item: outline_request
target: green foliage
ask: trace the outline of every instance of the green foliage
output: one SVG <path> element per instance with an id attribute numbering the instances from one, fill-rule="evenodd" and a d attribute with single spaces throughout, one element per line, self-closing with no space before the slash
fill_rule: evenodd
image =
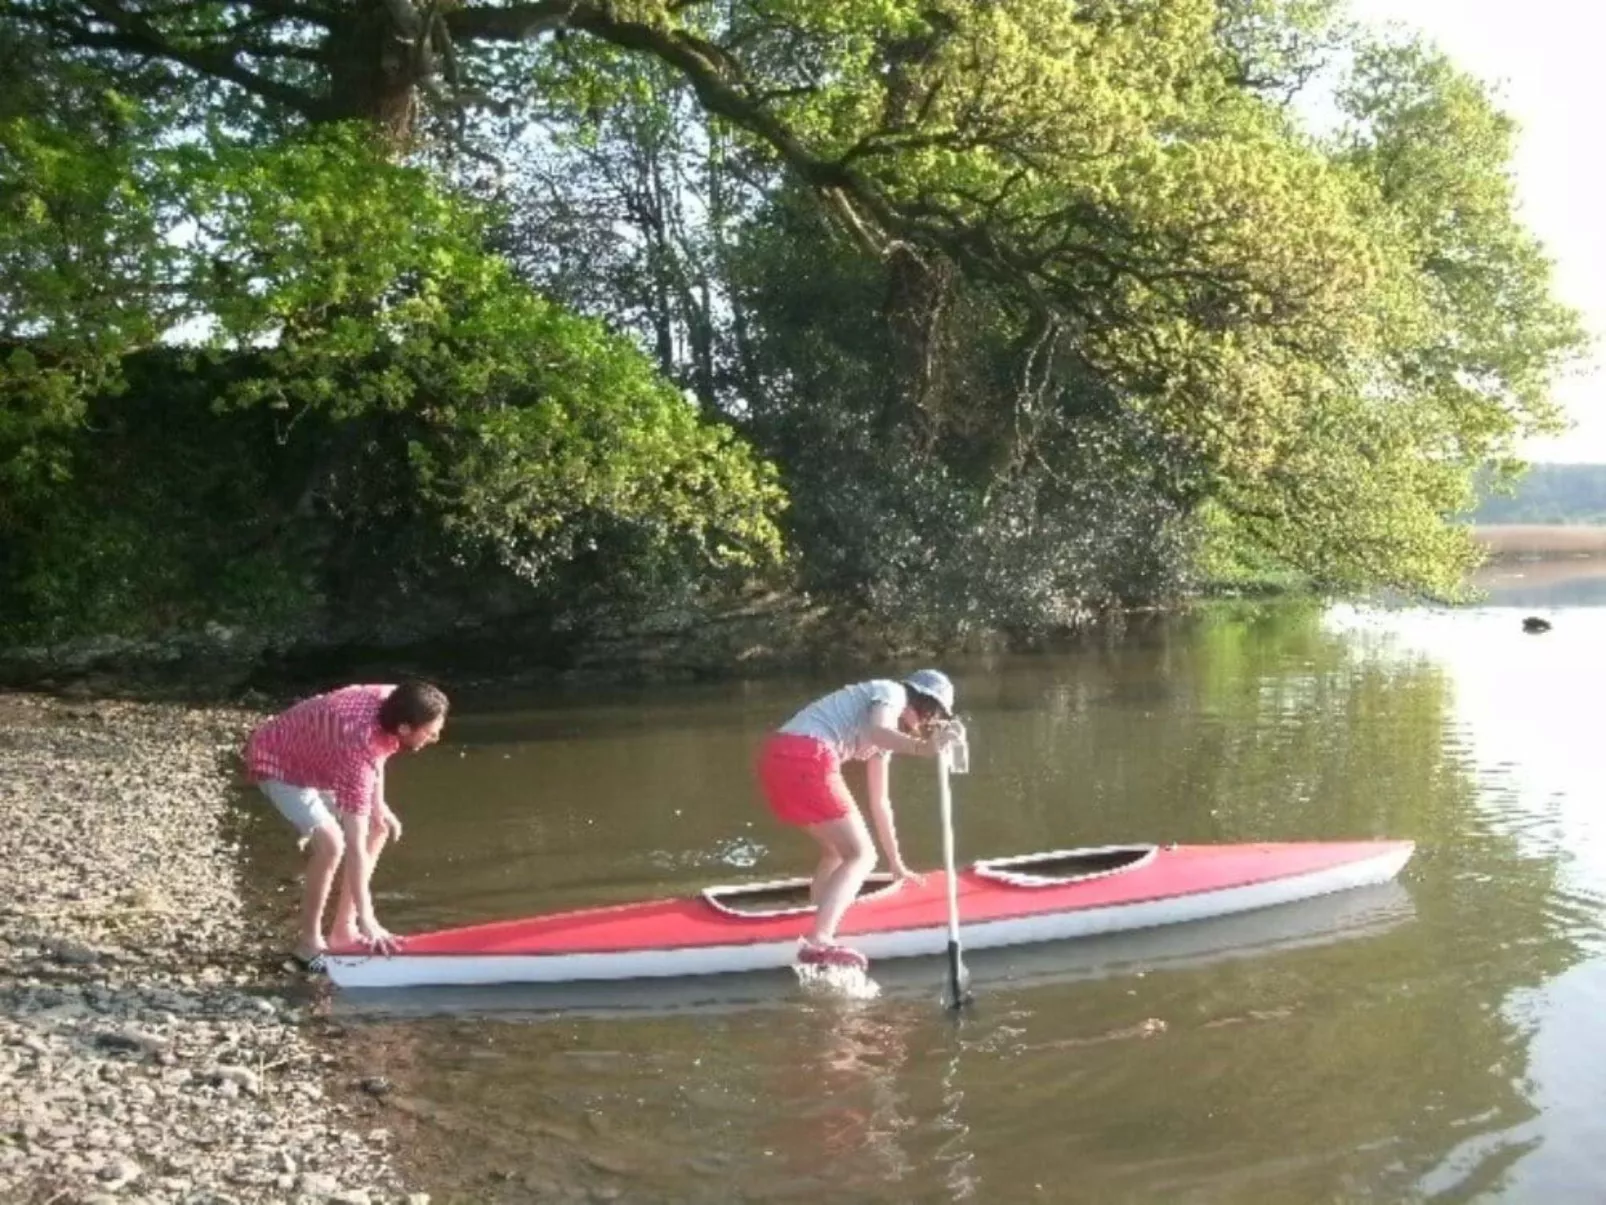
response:
<path id="1" fill-rule="evenodd" d="M 1508 179 L 1509 129 L 1480 87 L 1419 47 L 1377 48 L 1334 22 L 1333 3 L 1256 0 L 1077 7 L 1017 0 L 984 8 L 901 5 L 733 8 L 727 35 L 785 96 L 774 109 L 813 156 L 849 173 L 848 230 L 883 249 L 887 268 L 824 269 L 840 252 L 804 223 L 764 229 L 779 192 L 765 177 L 727 244 L 723 282 L 739 320 L 729 332 L 727 400 L 786 471 L 808 580 L 861 590 L 893 562 L 915 565 L 887 595 L 907 604 L 915 580 L 943 580 L 938 597 L 980 609 L 981 569 L 946 579 L 931 566 L 958 551 L 954 536 L 914 521 L 946 509 L 928 491 L 960 490 L 945 523 L 1001 549 L 1010 543 L 981 516 L 1005 499 L 1033 499 L 1009 527 L 1037 532 L 1128 531 L 1134 524 L 1059 514 L 1025 478 L 1066 481 L 1140 519 L 1154 556 L 1188 559 L 1188 548 L 1226 545 L 1255 571 L 1345 590 L 1383 584 L 1444 596 L 1455 592 L 1476 551 L 1449 519 L 1466 506 L 1472 470 L 1553 424 L 1549 382 L 1582 343 L 1576 316 L 1553 301 L 1544 257 L 1517 223 Z M 1040 616 L 1187 578 L 1185 562 L 1164 575 L 1095 573 L 1065 533 L 1022 552 L 1013 599 Z M 613 80 L 606 119 L 579 105 L 567 117 L 595 149 L 611 136 L 619 164 L 633 145 L 658 172 L 667 153 L 657 125 L 678 104 L 673 84 L 639 78 L 621 88 L 618 57 L 602 72 L 567 60 L 587 81 Z M 1340 100 L 1352 123 L 1329 145 L 1306 136 L 1283 103 L 1334 45 L 1357 52 Z M 688 309 L 622 290 L 586 299 L 618 314 L 660 306 L 689 324 Z M 688 253 L 667 267 L 641 255 L 637 280 L 670 282 L 709 262 Z M 656 255 L 648 220 L 625 204 L 596 216 L 599 231 L 634 223 Z M 1032 568 L 1054 582 L 1055 606 L 1030 605 Z M 879 548 L 899 521 L 914 552 Z M 1134 562 L 1131 548 L 1109 538 L 1107 551 Z M 1191 516 L 1202 541 L 1175 534 Z M 1080 572 L 1047 572 L 1061 555 Z M 864 493 L 878 478 L 897 488 Z"/>
<path id="2" fill-rule="evenodd" d="M 754 564 L 777 551 L 770 514 L 779 501 L 770 470 L 752 459 L 726 426 L 706 422 L 697 407 L 656 376 L 639 352 L 595 321 L 564 312 L 514 278 L 505 262 L 483 250 L 481 217 L 437 188 L 422 171 L 391 164 L 357 133 L 344 129 L 259 150 L 230 146 L 199 165 L 195 209 L 212 275 L 205 306 L 217 319 L 212 346 L 230 355 L 257 345 L 260 370 L 234 383 L 228 399 L 282 410 L 289 430 L 308 414 L 381 428 L 392 459 L 371 472 L 402 479 L 379 487 L 385 517 L 432 517 L 471 548 L 495 549 L 503 563 L 533 580 L 553 559 L 568 555 L 585 515 L 604 515 L 692 541 L 707 564 Z"/>
<path id="3" fill-rule="evenodd" d="M 226 382 L 177 351 L 157 350 L 130 357 L 120 366 L 127 383 L 119 393 L 89 399 L 83 434 L 66 444 L 71 487 L 58 490 L 42 505 L 20 508 L 0 532 L 11 570 L 0 585 L 0 634 L 15 640 L 57 640 L 87 633 L 150 636 L 197 632 L 205 623 L 239 624 L 255 632 L 295 631 L 322 603 L 314 544 L 276 526 L 274 516 L 298 457 L 275 442 L 270 416 L 263 412 L 215 416 L 211 402 Z"/>
<path id="4" fill-rule="evenodd" d="M 793 506 L 787 517 L 788 541 L 798 556 L 802 585 L 827 597 L 848 598 L 910 630 L 944 640 L 1004 630 L 1023 634 L 1076 624 L 1093 610 L 1130 599 L 1162 597 L 1176 589 L 1187 566 L 1188 528 L 1154 480 L 1160 447 L 1095 379 L 1065 379 L 1034 417 L 1033 457 L 1013 463 L 1013 441 L 990 430 L 985 411 L 1014 386 L 1001 369 L 1008 357 L 983 296 L 955 297 L 945 333 L 969 410 L 912 408 L 885 369 L 885 347 L 897 334 L 873 302 L 890 288 L 886 275 L 829 238 L 826 229 L 784 205 L 750 230 L 737 258 L 738 300 L 765 319 L 753 338 L 748 369 L 759 381 L 745 424 L 758 446 L 780 464 Z"/>
<path id="5" fill-rule="evenodd" d="M 1534 239 L 1517 223 L 1509 168 L 1512 128 L 1481 86 L 1421 46 L 1364 46 L 1340 99 L 1351 121 L 1333 149 L 1335 169 L 1352 177 L 1351 202 L 1379 256 L 1376 278 L 1344 307 L 1358 320 L 1376 324 L 1314 357 L 1307 349 L 1296 363 L 1307 384 L 1289 395 L 1299 403 L 1275 425 L 1276 445 L 1263 473 L 1232 475 L 1216 495 L 1236 520 L 1237 534 L 1326 587 L 1349 588 L 1383 584 L 1452 597 L 1480 555 L 1465 529 L 1451 521 L 1470 507 L 1474 472 L 1484 463 L 1507 461 L 1519 439 L 1557 429 L 1549 392 L 1555 374 L 1583 345 L 1577 316 L 1552 299 L 1549 265 Z"/>
<path id="6" fill-rule="evenodd" d="M 692 571 L 767 564 L 779 550 L 773 517 L 782 500 L 771 468 L 756 459 L 728 425 L 710 421 L 627 341 L 535 294 L 482 246 L 483 218 L 416 169 L 394 164 L 358 130 L 329 128 L 262 147 L 222 139 L 148 152 L 176 182 L 172 220 L 192 225 L 167 255 L 177 293 L 210 323 L 203 348 L 167 370 L 215 390 L 202 405 L 176 411 L 187 435 L 220 442 L 249 431 L 251 477 L 274 482 L 261 499 L 263 538 L 285 541 L 314 585 L 299 590 L 306 607 L 413 595 L 470 567 L 483 574 L 510 574 L 537 595 L 602 532 L 661 574 L 667 558 Z M 58 629 L 65 614 L 92 630 L 113 623 L 161 626 L 168 612 L 150 601 L 166 597 L 187 614 L 192 595 L 219 607 L 238 593 L 226 572 L 228 549 L 198 522 L 165 529 L 156 516 L 193 504 L 207 477 L 170 470 L 153 478 L 170 496 L 103 522 L 85 515 L 84 535 L 63 541 L 56 504 L 127 484 L 107 426 L 80 428 L 85 399 L 105 395 L 105 377 L 82 380 L 72 408 L 56 412 L 57 485 L 0 523 L 0 536 L 31 569 L 10 584 L 12 627 Z M 133 288 L 71 277 L 58 280 L 63 309 L 83 313 L 102 284 L 150 326 L 158 317 Z M 112 428 L 156 413 L 133 402 L 124 410 L 106 398 Z M 35 387 L 12 366 L 3 379 L 15 391 Z M 21 432 L 22 449 L 44 445 L 41 432 Z M 629 563 L 604 567 L 612 577 L 630 578 Z M 238 412 L 261 413 L 265 420 L 242 426 Z M 149 522 L 149 547 L 136 535 Z"/>
<path id="7" fill-rule="evenodd" d="M 431 7 L 233 4 L 189 14 L 146 0 L 0 0 L 0 12 L 72 51 L 45 59 L 0 128 L 0 291 L 15 298 L 1 372 L 0 470 L 44 492 L 0 503 L 0 540 L 30 527 L 65 474 L 92 466 L 84 403 L 107 410 L 126 356 L 186 317 L 208 324 L 197 374 L 215 386 L 217 432 L 265 422 L 250 460 L 272 486 L 263 530 L 291 540 L 283 566 L 316 566 L 310 593 L 338 609 L 376 579 L 413 598 L 453 575 L 586 593 L 581 575 L 619 555 L 618 589 L 633 596 L 775 555 L 783 479 L 799 579 L 812 590 L 954 629 L 1060 623 L 1094 606 L 1163 596 L 1214 573 L 1288 574 L 1334 590 L 1381 585 L 1449 595 L 1475 555 L 1459 527 L 1475 471 L 1556 425 L 1550 384 L 1583 343 L 1576 316 L 1555 301 L 1544 253 L 1517 219 L 1509 174 L 1512 128 L 1482 87 L 1425 46 L 1380 44 L 1338 22 L 1334 0 L 998 0 L 744 0 L 719 7 L 633 0 L 538 14 L 568 36 L 530 39 L 534 14 L 480 0 Z M 1287 102 L 1337 50 L 1351 68 L 1336 96 L 1344 128 L 1318 139 Z M 145 78 L 112 98 L 103 85 L 138 63 L 175 74 L 176 123 Z M 461 114 L 455 143 L 419 144 Z"/>
<path id="8" fill-rule="evenodd" d="M 62 481 L 68 454 L 61 438 L 80 420 L 88 397 L 118 385 L 120 357 L 153 341 L 173 308 L 168 297 L 173 249 L 159 236 L 167 179 L 147 154 L 162 114 L 119 92 L 106 77 L 80 65 L 41 69 L 35 58 L 41 48 L 0 32 L 0 72 L 9 82 L 0 102 L 0 517 L 22 498 Z"/>
<path id="9" fill-rule="evenodd" d="M 1376 190 L 1380 221 L 1392 224 L 1403 244 L 1397 254 L 1414 269 L 1423 304 L 1421 326 L 1390 346 L 1391 367 L 1424 412 L 1438 413 L 1440 450 L 1469 463 L 1506 455 L 1515 437 L 1560 429 L 1548 392 L 1559 364 L 1575 354 L 1582 343 L 1577 316 L 1552 298 L 1550 263 L 1536 239 L 1518 221 L 1510 167 L 1515 129 L 1512 120 L 1495 108 L 1485 88 L 1439 54 L 1416 44 L 1364 47 L 1342 101 L 1354 124 L 1339 145 L 1339 159 Z"/>

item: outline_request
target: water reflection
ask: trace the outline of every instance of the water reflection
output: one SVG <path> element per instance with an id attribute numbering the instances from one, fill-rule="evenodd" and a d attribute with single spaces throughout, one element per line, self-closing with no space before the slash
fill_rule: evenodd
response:
<path id="1" fill-rule="evenodd" d="M 1602 1194 L 1603 1179 L 1591 1166 L 1605 1132 L 1594 1103 L 1606 1066 L 1595 1036 L 1606 986 L 1606 965 L 1601 964 L 1602 907 L 1606 902 L 1606 825 L 1599 812 L 1595 685 L 1606 671 L 1606 610 L 1571 608 L 1555 614 L 1556 627 L 1540 638 L 1522 633 L 1513 610 L 1493 606 L 1456 614 L 1413 612 L 1381 617 L 1339 610 L 1329 620 L 1379 659 L 1425 659 L 1446 666 L 1451 677 L 1457 733 L 1477 782 L 1482 823 L 1514 846 L 1513 863 L 1550 868 L 1550 888 L 1528 902 L 1543 918 L 1543 933 L 1571 949 L 1564 974 L 1540 976 L 1504 997 L 1498 1006 L 1514 1032 L 1522 1036 L 1524 1085 L 1535 1110 L 1526 1123 L 1490 1128 L 1451 1149 L 1423 1181 L 1425 1190 L 1452 1200 L 1495 1195 L 1514 1200 L 1595 1200 Z M 1500 954 L 1511 959 L 1537 939 L 1516 934 L 1506 937 Z M 1483 884 L 1481 894 L 1489 902 L 1509 889 L 1503 877 Z"/>
<path id="2" fill-rule="evenodd" d="M 1524 636 L 1513 611 L 1324 613 L 1309 608 L 1247 608 L 1209 612 L 1052 657 L 1002 658 L 955 667 L 975 743 L 971 771 L 956 793 L 963 856 L 1001 855 L 1079 843 L 1391 836 L 1419 842 L 1403 886 L 1406 909 L 1290 934 L 1254 934 L 1275 913 L 1131 938 L 1133 945 L 1008 952 L 970 966 L 984 988 L 976 1015 L 957 1031 L 939 1008 L 941 965 L 886 964 L 884 998 L 841 1010 L 801 996 L 780 976 L 734 1002 L 700 987 L 678 1005 L 476 997 L 482 1002 L 338 1002 L 349 1050 L 402 1084 L 427 1182 L 448 1199 L 681 1201 L 808 1200 L 1388 1201 L 1546 1196 L 1567 1176 L 1606 1196 L 1606 1177 L 1583 1160 L 1597 1128 L 1580 1099 L 1584 1006 L 1598 1003 L 1599 892 L 1606 879 L 1593 809 L 1589 695 L 1600 623 L 1573 609 L 1543 638 Z M 804 840 L 768 825 L 750 782 L 749 761 L 765 729 L 827 683 L 814 680 L 524 699 L 516 710 L 458 717 L 441 755 L 410 759 L 391 776 L 409 835 L 380 874 L 392 924 L 409 928 L 693 889 L 716 879 L 793 874 L 809 857 Z M 899 765 L 893 779 L 910 858 L 934 865 L 939 847 L 930 767 Z M 1165 940 L 1212 939 L 1217 948 L 1167 955 Z M 260 850 L 265 875 L 286 865 L 278 842 Z"/>
<path id="3" fill-rule="evenodd" d="M 906 1006 L 871 1009 L 850 1001 L 835 1001 L 817 1006 L 802 1024 L 788 1027 L 781 1057 L 771 1062 L 762 1086 L 767 1099 L 789 1102 L 788 1107 L 771 1110 L 757 1128 L 757 1139 L 775 1152 L 779 1181 L 801 1188 L 812 1186 L 821 1198 L 847 1186 L 897 1185 L 915 1170 L 903 1143 L 904 1134 L 916 1126 L 905 1086 L 910 1047 L 925 1019 Z"/>

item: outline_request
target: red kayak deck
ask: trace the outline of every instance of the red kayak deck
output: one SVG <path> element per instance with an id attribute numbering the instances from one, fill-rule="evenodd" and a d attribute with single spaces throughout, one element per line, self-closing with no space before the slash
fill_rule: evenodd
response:
<path id="1" fill-rule="evenodd" d="M 980 863 L 958 872 L 959 910 L 966 924 L 1110 908 L 1233 889 L 1313 874 L 1407 848 L 1409 842 L 1355 842 L 1156 847 L 1141 863 L 1102 874 L 1031 886 L 1007 881 L 1012 870 L 1031 871 L 1031 866 L 1012 867 L 1012 858 Z M 699 894 L 406 935 L 407 956 L 493 956 L 596 954 L 794 940 L 807 923 L 798 911 L 760 915 L 734 915 Z M 922 883 L 863 897 L 848 912 L 839 931 L 843 938 L 929 928 L 946 923 L 946 875 L 934 871 Z"/>

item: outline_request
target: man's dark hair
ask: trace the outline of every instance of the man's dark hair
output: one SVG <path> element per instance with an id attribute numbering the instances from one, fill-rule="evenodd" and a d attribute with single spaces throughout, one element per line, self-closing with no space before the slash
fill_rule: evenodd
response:
<path id="1" fill-rule="evenodd" d="M 446 715 L 448 708 L 447 696 L 436 686 L 420 680 L 404 680 L 381 703 L 378 714 L 379 726 L 393 735 L 404 725 L 415 729 Z"/>
<path id="2" fill-rule="evenodd" d="M 941 702 L 932 696 L 909 686 L 907 690 L 907 702 L 922 720 L 928 720 L 934 717 L 941 717 L 945 714 Z"/>

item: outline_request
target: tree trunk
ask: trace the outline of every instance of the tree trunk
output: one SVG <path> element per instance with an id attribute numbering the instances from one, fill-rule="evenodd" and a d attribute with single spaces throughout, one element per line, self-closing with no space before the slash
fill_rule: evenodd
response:
<path id="1" fill-rule="evenodd" d="M 326 120 L 360 120 L 372 123 L 392 145 L 401 148 L 412 139 L 418 108 L 418 89 L 435 74 L 432 19 L 428 19 L 408 0 L 357 0 L 334 25 L 324 48 L 330 76 Z"/>
<path id="2" fill-rule="evenodd" d="M 942 427 L 950 398 L 949 382 L 952 348 L 948 327 L 954 283 L 949 265 L 930 262 L 906 249 L 895 249 L 886 260 L 886 288 L 880 316 L 886 327 L 889 374 L 882 429 L 887 433 L 912 422 L 928 444 Z"/>

